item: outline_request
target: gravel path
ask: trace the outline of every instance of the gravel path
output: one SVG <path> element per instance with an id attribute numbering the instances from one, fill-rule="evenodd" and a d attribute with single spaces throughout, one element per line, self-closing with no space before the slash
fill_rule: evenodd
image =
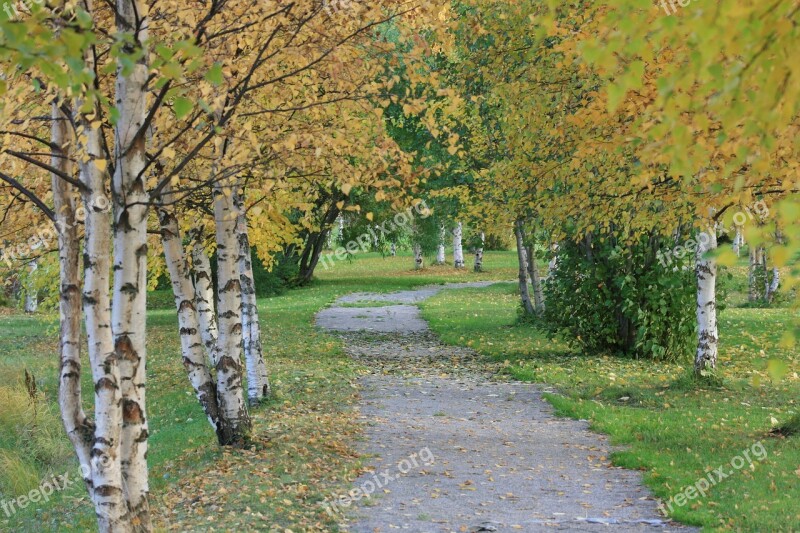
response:
<path id="1" fill-rule="evenodd" d="M 362 378 L 363 394 L 361 417 L 366 427 L 361 451 L 373 458 L 367 471 L 354 484 L 354 500 L 340 499 L 334 511 L 344 513 L 350 522 L 342 527 L 348 531 L 370 533 L 397 531 L 430 532 L 529 531 L 694 531 L 662 520 L 656 508 L 657 503 L 642 485 L 639 473 L 613 467 L 608 460 L 610 448 L 604 437 L 589 431 L 587 422 L 554 418 L 550 405 L 541 399 L 542 386 L 496 380 L 497 368 L 489 367 L 470 349 L 444 346 L 428 329 L 415 304 L 445 288 L 482 287 L 488 282 L 431 287 L 385 295 L 362 293 L 346 296 L 318 315 L 317 325 L 343 335 L 348 353 L 372 369 L 371 375 Z M 386 307 L 342 307 L 360 302 L 386 302 Z"/>

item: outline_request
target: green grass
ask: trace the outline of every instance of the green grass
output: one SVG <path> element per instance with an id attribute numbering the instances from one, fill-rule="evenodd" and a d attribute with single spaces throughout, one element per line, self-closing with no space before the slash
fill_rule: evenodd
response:
<path id="1" fill-rule="evenodd" d="M 518 380 L 553 384 L 560 393 L 546 395 L 560 415 L 590 420 L 594 429 L 610 435 L 613 443 L 625 446 L 612 456 L 617 465 L 645 471 L 645 480 L 658 496 L 667 500 L 712 470 L 728 463 L 760 440 L 768 451 L 766 459 L 738 472 L 711 489 L 707 496 L 673 508 L 672 517 L 682 522 L 712 529 L 750 531 L 784 531 L 800 529 L 800 440 L 770 437 L 773 420 L 786 421 L 799 412 L 797 401 L 800 383 L 796 372 L 800 356 L 796 351 L 780 347 L 781 336 L 796 315 L 789 309 L 751 309 L 729 308 L 721 313 L 721 386 L 711 387 L 696 383 L 687 370 L 692 363 L 672 364 L 607 356 L 590 356 L 570 351 L 565 344 L 518 320 L 518 299 L 515 284 L 503 284 L 480 290 L 445 291 L 422 304 L 424 316 L 446 343 L 471 346 L 492 360 L 503 362 L 508 373 Z M 788 364 L 789 371 L 782 381 L 772 383 L 770 358 Z"/>
<path id="2" fill-rule="evenodd" d="M 344 355 L 338 340 L 313 328 L 313 315 L 341 295 L 358 291 L 391 292 L 435 283 L 513 278 L 515 255 L 511 253 L 486 254 L 484 274 L 442 266 L 413 271 L 413 258 L 407 254 L 385 259 L 376 254 L 357 255 L 353 261 L 337 262 L 311 286 L 259 301 L 265 350 L 268 358 L 275 398 L 254 412 L 256 441 L 253 450 L 220 450 L 188 383 L 182 364 L 172 295 L 163 291 L 150 294 L 148 318 L 148 412 L 151 432 L 149 458 L 153 514 L 160 529 L 203 530 L 224 518 L 229 528 L 252 529 L 337 530 L 338 524 L 322 508 L 321 501 L 334 494 L 341 494 L 359 472 L 359 459 L 353 448 L 358 429 L 351 406 L 356 397 L 355 379 L 361 369 Z M 59 422 L 56 400 L 58 368 L 57 315 L 44 313 L 31 317 L 8 311 L 0 314 L 0 390 L 0 484 L 0 501 L 15 498 L 52 475 L 78 475 L 78 466 Z M 0 510 L 0 530 L 27 531 L 85 531 L 94 529 L 93 511 L 81 485 L 53 495 L 48 502 L 32 504 L 9 519 Z M 29 407 L 27 394 L 20 384 L 24 368 L 36 375 L 42 406 L 52 416 L 34 428 L 9 414 Z M 91 382 L 84 372 L 84 395 L 87 411 L 91 413 Z M 14 390 L 16 403 L 5 403 L 1 390 Z"/>
<path id="3" fill-rule="evenodd" d="M 669 364 L 573 353 L 562 343 L 517 320 L 518 297 L 512 282 L 478 290 L 445 291 L 423 304 L 423 312 L 446 342 L 472 346 L 490 359 L 505 362 L 506 371 L 516 379 L 553 384 L 560 393 L 547 396 L 561 414 L 591 420 L 594 427 L 625 447 L 613 456 L 617 464 L 644 470 L 646 480 L 658 496 L 669 498 L 761 440 L 768 457 L 714 487 L 707 497 L 675 509 L 673 517 L 687 523 L 728 530 L 775 531 L 800 529 L 800 445 L 797 437 L 776 438 L 769 435 L 773 419 L 785 423 L 798 413 L 798 353 L 778 346 L 793 314 L 789 308 L 761 309 L 739 307 L 743 301 L 741 277 L 735 274 L 729 299 L 731 306 L 721 313 L 721 386 L 704 388 L 692 380 L 685 364 Z M 391 259 L 368 253 L 319 271 L 319 280 L 308 287 L 259 301 L 263 333 L 276 398 L 254 411 L 256 442 L 250 450 L 220 450 L 193 395 L 181 364 L 175 315 L 169 293 L 153 293 L 148 316 L 148 366 L 152 505 L 159 529 L 207 530 L 224 517 L 229 529 L 338 530 L 337 522 L 325 513 L 320 501 L 344 491 L 361 467 L 353 447 L 359 428 L 351 407 L 356 398 L 355 379 L 363 369 L 344 356 L 339 340 L 313 328 L 313 316 L 340 295 L 361 291 L 387 292 L 449 282 L 515 279 L 516 252 L 486 253 L 483 274 L 439 265 L 415 272 L 409 253 Z M 0 501 L 49 476 L 78 470 L 56 416 L 57 323 L 55 315 L 26 316 L 0 313 L 0 387 L 15 391 L 15 407 L 0 406 L 0 460 L 9 466 L 0 470 Z M 8 521 L 0 510 L 0 531 L 84 531 L 94 529 L 92 510 L 81 486 L 24 509 Z M 52 416 L 31 428 L 29 417 L 9 417 L 11 410 L 30 409 L 30 402 L 21 383 L 23 368 L 38 378 L 39 404 Z M 782 381 L 771 382 L 777 366 L 771 359 L 784 361 L 788 370 Z"/>

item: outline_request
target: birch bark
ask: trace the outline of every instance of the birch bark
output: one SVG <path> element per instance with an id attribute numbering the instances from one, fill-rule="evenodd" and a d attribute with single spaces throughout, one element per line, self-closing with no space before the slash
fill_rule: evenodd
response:
<path id="1" fill-rule="evenodd" d="M 53 173 L 51 182 L 52 186 L 56 229 L 58 233 L 59 265 L 60 364 L 59 397 L 60 411 L 66 432 L 75 450 L 80 464 L 89 467 L 91 460 L 90 455 L 94 433 L 94 425 L 88 418 L 83 407 L 81 381 L 82 366 L 80 361 L 81 347 L 81 316 L 80 243 L 77 230 L 76 211 L 76 188 Z M 54 147 L 50 165 L 65 174 L 73 175 L 73 168 L 67 148 L 73 141 L 68 117 L 60 110 L 58 102 L 53 102 L 52 109 L 51 141 Z M 86 468 L 82 468 L 82 476 L 92 499 L 93 495 L 91 472 Z"/>
<path id="2" fill-rule="evenodd" d="M 480 235 L 481 242 L 478 248 L 476 248 L 474 262 L 474 272 L 482 272 L 483 261 L 483 257 L 485 241 L 485 235 L 482 231 Z"/>
<path id="3" fill-rule="evenodd" d="M 462 243 L 463 230 L 462 223 L 458 222 L 453 232 L 453 242 L 454 264 L 454 268 L 463 268 L 464 266 L 463 244 Z"/>
<path id="4" fill-rule="evenodd" d="M 715 259 L 705 256 L 717 247 L 717 240 L 713 227 L 698 237 L 695 272 L 697 280 L 697 303 L 698 343 L 694 368 L 696 374 L 701 375 L 705 372 L 716 370 L 718 348 L 718 337 L 716 303 L 716 279 L 717 267 Z"/>
<path id="5" fill-rule="evenodd" d="M 421 245 L 417 244 L 414 244 L 413 249 L 415 261 L 415 270 L 421 270 L 424 266 L 424 259 Z"/>
<path id="6" fill-rule="evenodd" d="M 534 309 L 531 302 L 528 286 L 527 257 L 526 249 L 524 245 L 523 230 L 521 221 L 515 221 L 515 233 L 518 256 L 519 270 L 518 283 L 522 307 L 527 315 L 534 315 Z"/>
<path id="7" fill-rule="evenodd" d="M 90 455 L 90 487 L 100 532 L 132 532 L 127 504 L 123 492 L 120 443 L 122 423 L 122 400 L 119 369 L 111 326 L 110 271 L 111 224 L 105 210 L 95 209 L 96 199 L 105 195 L 106 172 L 101 172 L 95 161 L 103 159 L 99 131 L 91 126 L 90 120 L 81 115 L 82 151 L 89 158 L 80 162 L 80 178 L 85 188 L 82 192 L 85 214 L 83 307 L 87 332 L 88 350 L 95 392 L 95 428 Z"/>
<path id="8" fill-rule="evenodd" d="M 115 129 L 113 192 L 114 220 L 114 272 L 112 322 L 115 355 L 119 361 L 123 422 L 121 441 L 121 460 L 124 483 L 123 487 L 134 529 L 138 531 L 151 530 L 148 499 L 149 490 L 147 456 L 149 431 L 146 410 L 146 331 L 147 251 L 147 223 L 149 196 L 146 190 L 144 171 L 146 164 L 146 136 L 142 128 L 147 116 L 147 87 L 149 72 L 147 47 L 149 22 L 145 4 L 140 0 L 116 0 L 116 30 L 132 36 L 130 53 L 141 52 L 132 66 L 119 63 L 116 74 L 116 106 L 120 114 Z"/>
<path id="9" fill-rule="evenodd" d="M 218 288 L 217 302 L 219 335 L 212 360 L 216 362 L 217 386 L 222 424 L 221 431 L 223 445 L 242 446 L 247 442 L 251 428 L 251 423 L 243 393 L 241 351 L 243 338 L 241 286 L 237 263 L 238 247 L 236 236 L 237 215 L 233 199 L 235 182 L 233 178 L 215 181 L 212 192 L 216 230 Z"/>
<path id="10" fill-rule="evenodd" d="M 251 247 L 249 242 L 246 213 L 242 196 L 236 191 L 234 195 L 234 201 L 237 219 L 236 226 L 236 234 L 238 245 L 238 254 L 237 261 L 241 288 L 242 308 L 242 327 L 244 352 L 248 383 L 248 398 L 250 405 L 256 405 L 270 396 L 270 387 L 267 369 L 264 359 L 255 286 L 252 265 Z"/>
<path id="11" fill-rule="evenodd" d="M 219 437 L 219 413 L 216 386 L 208 364 L 210 351 L 213 347 L 215 340 L 206 348 L 201 331 L 199 315 L 196 304 L 196 292 L 187 261 L 182 243 L 180 230 L 173 203 L 175 199 L 171 185 L 166 185 L 158 204 L 158 210 L 162 242 L 168 272 L 170 277 L 177 310 L 183 363 L 188 375 L 189 380 L 210 423 Z"/>

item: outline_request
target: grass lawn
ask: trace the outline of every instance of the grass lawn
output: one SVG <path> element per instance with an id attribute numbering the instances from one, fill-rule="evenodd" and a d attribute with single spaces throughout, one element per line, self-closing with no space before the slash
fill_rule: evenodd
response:
<path id="1" fill-rule="evenodd" d="M 682 365 L 606 357 L 590 357 L 574 352 L 530 326 L 517 325 L 518 298 L 513 283 L 502 283 L 488 289 L 447 291 L 423 303 L 423 313 L 446 342 L 472 346 L 492 360 L 505 361 L 508 373 L 517 379 L 554 384 L 561 393 L 547 397 L 563 415 L 590 419 L 594 427 L 625 447 L 613 456 L 617 464 L 645 470 L 646 480 L 658 495 L 668 500 L 712 469 L 725 465 L 760 441 L 768 456 L 736 472 L 710 490 L 708 496 L 674 508 L 673 517 L 688 523 L 733 530 L 772 531 L 800 529 L 800 456 L 799 438 L 779 439 L 768 436 L 773 418 L 782 421 L 798 410 L 798 353 L 777 346 L 793 315 L 791 309 L 755 309 L 731 307 L 721 314 L 723 386 L 698 389 Z M 446 282 L 515 279 L 516 252 L 486 253 L 483 273 L 434 266 L 415 273 L 409 253 L 391 259 L 368 253 L 318 272 L 319 278 L 312 286 L 260 301 L 263 336 L 276 397 L 254 412 L 256 441 L 250 450 L 220 450 L 191 391 L 181 363 L 175 314 L 169 293 L 152 293 L 148 327 L 148 365 L 152 507 L 160 530 L 263 529 L 306 531 L 339 529 L 320 503 L 327 497 L 342 493 L 359 472 L 359 458 L 352 448 L 359 431 L 351 406 L 358 396 L 354 381 L 363 369 L 344 356 L 339 340 L 313 328 L 313 315 L 340 295 L 361 291 L 387 292 Z M 57 371 L 57 322 L 53 313 L 28 317 L 4 311 L 0 320 L 0 502 L 37 488 L 43 478 L 79 470 L 59 423 L 55 404 Z M 91 531 L 95 519 L 82 487 L 76 486 L 7 518 L 0 509 L 0 531 Z M 767 368 L 769 358 L 782 359 L 790 368 L 783 380 L 773 383 Z M 35 375 L 38 389 L 35 410 L 21 382 L 24 368 Z M 742 302 L 740 282 L 729 297 L 733 305 Z"/>
<path id="2" fill-rule="evenodd" d="M 263 339 L 275 395 L 270 403 L 254 411 L 256 442 L 251 450 L 220 450 L 193 394 L 181 362 L 176 316 L 170 293 L 151 293 L 148 321 L 148 410 L 151 434 L 149 455 L 153 512 L 160 529 L 188 530 L 270 528 L 281 531 L 337 530 L 337 522 L 324 511 L 320 502 L 327 496 L 341 493 L 358 473 L 359 461 L 352 447 L 359 431 L 351 408 L 357 393 L 354 382 L 360 369 L 344 355 L 338 340 L 313 328 L 313 315 L 340 295 L 357 291 L 387 292 L 442 282 L 513 278 L 515 270 L 515 253 L 487 254 L 484 263 L 487 272 L 478 274 L 445 266 L 413 272 L 413 258 L 408 254 L 386 259 L 376 254 L 363 254 L 350 261 L 337 262 L 311 286 L 259 302 Z M 30 317 L 7 311 L 0 313 L 0 483 L 0 501 L 11 500 L 39 486 L 44 479 L 65 474 L 77 481 L 79 469 L 61 425 L 56 404 L 58 365 L 57 315 L 44 313 Z M 0 508 L 0 531 L 84 531 L 94 529 L 93 511 L 79 483 L 8 516 Z M 37 378 L 37 401 L 33 403 L 22 385 L 25 368 Z M 89 375 L 84 375 L 84 398 L 91 402 Z"/>
<path id="3" fill-rule="evenodd" d="M 546 395 L 559 414 L 591 421 L 593 429 L 610 435 L 613 443 L 623 447 L 612 456 L 616 465 L 643 470 L 647 484 L 666 502 L 710 473 L 717 480 L 716 468 L 724 466 L 724 473 L 735 472 L 709 489 L 707 496 L 673 500 L 672 517 L 684 523 L 703 526 L 711 530 L 764 531 L 800 531 L 800 437 L 778 438 L 768 435 L 775 420 L 783 422 L 799 411 L 800 381 L 797 374 L 800 355 L 796 350 L 780 347 L 780 340 L 797 312 L 786 308 L 773 309 L 729 308 L 720 313 L 721 340 L 720 367 L 724 380 L 719 387 L 697 386 L 687 370 L 692 363 L 670 364 L 608 356 L 589 356 L 569 350 L 564 343 L 517 321 L 518 298 L 515 284 L 500 284 L 484 290 L 445 291 L 422 303 L 424 316 L 446 343 L 470 346 L 493 360 L 503 362 L 508 373 L 518 380 L 553 384 L 560 393 Z M 772 382 L 770 370 L 781 364 L 767 362 L 773 358 L 788 365 L 788 372 L 781 381 Z M 740 272 L 734 272 L 734 291 L 728 295 L 731 302 L 742 302 Z M 765 447 L 766 459 L 758 461 L 752 450 L 761 451 L 759 441 Z M 741 469 L 744 450 L 750 458 Z"/>

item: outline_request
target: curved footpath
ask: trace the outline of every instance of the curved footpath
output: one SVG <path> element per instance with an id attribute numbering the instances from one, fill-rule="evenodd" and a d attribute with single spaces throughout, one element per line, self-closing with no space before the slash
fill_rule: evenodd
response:
<path id="1" fill-rule="evenodd" d="M 347 352 L 373 371 L 362 379 L 361 417 L 365 426 L 365 441 L 359 450 L 371 457 L 370 470 L 353 483 L 355 501 L 343 496 L 328 511 L 345 514 L 350 522 L 342 526 L 345 531 L 372 533 L 398 531 L 427 532 L 544 531 L 695 531 L 662 519 L 648 490 L 642 485 L 640 473 L 611 466 L 608 459 L 610 448 L 604 436 L 589 432 L 587 423 L 553 417 L 551 406 L 540 398 L 545 386 L 498 380 L 495 368 L 489 367 L 470 349 L 442 345 L 429 329 L 415 304 L 447 288 L 485 287 L 491 283 L 465 283 L 430 287 L 387 294 L 356 293 L 344 297 L 317 315 L 317 326 L 342 335 Z M 384 307 L 352 307 L 360 302 Z"/>

